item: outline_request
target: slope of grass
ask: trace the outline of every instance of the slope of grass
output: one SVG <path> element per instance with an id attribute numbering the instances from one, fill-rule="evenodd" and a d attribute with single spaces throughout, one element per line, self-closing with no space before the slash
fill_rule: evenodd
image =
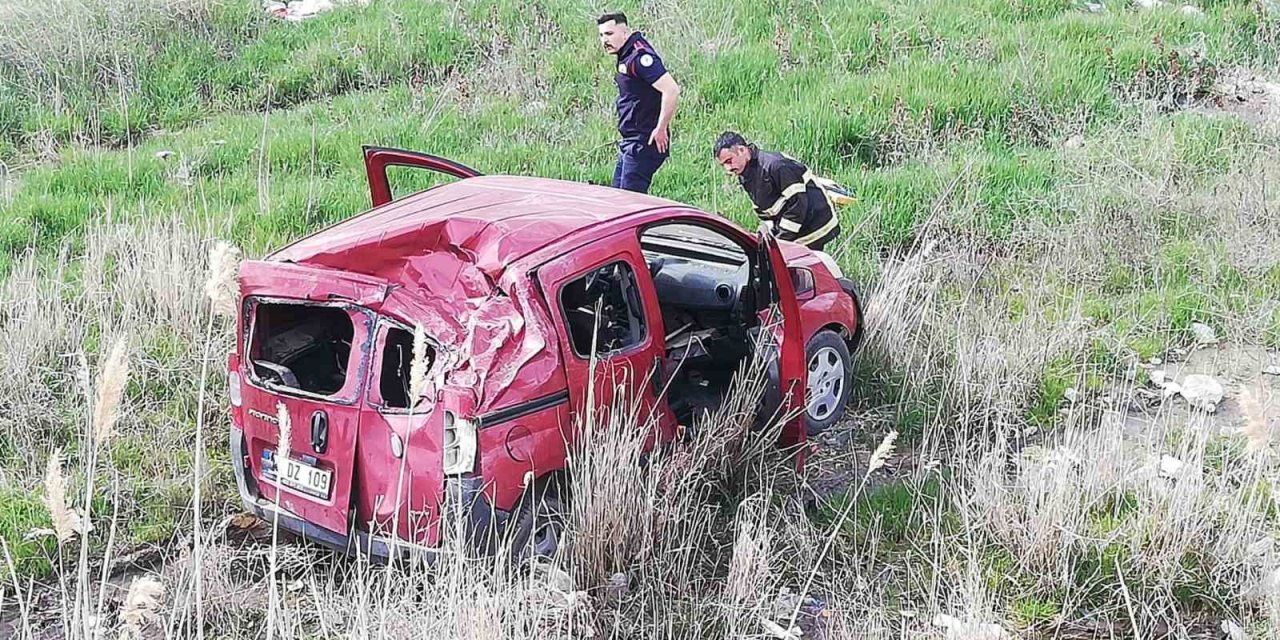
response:
<path id="1" fill-rule="evenodd" d="M 1056 462 L 1008 475 L 1024 458 L 1003 448 L 1037 431 L 1054 433 L 1064 456 L 1101 450 L 1105 442 L 1071 440 L 1118 429 L 1091 410 L 1072 410 L 1063 393 L 1076 387 L 1088 407 L 1138 362 L 1190 343 L 1191 322 L 1207 322 L 1225 339 L 1280 347 L 1280 272 L 1271 247 L 1280 245 L 1270 184 L 1280 179 L 1276 136 L 1232 119 L 1176 111 L 1204 92 L 1222 68 L 1266 59 L 1276 21 L 1259 2 L 1203 2 L 1201 17 L 1168 6 L 1148 11 L 1112 1 L 1101 14 L 1062 0 L 624 3 L 684 86 L 673 155 L 652 190 L 752 224 L 746 199 L 709 157 L 709 142 L 726 127 L 805 159 L 816 171 L 855 187 L 859 201 L 840 212 L 847 233 L 831 251 L 867 293 L 869 334 L 858 361 L 856 410 L 879 411 L 907 442 L 950 466 L 951 474 L 839 497 L 797 523 L 774 486 L 711 515 L 694 500 L 645 509 L 643 517 L 690 521 L 692 546 L 667 542 L 680 560 L 632 560 L 625 570 L 650 582 L 623 604 L 600 604 L 599 615 L 644 636 L 659 612 L 684 632 L 752 635 L 778 587 L 799 588 L 811 566 L 824 572 L 815 583 L 842 603 L 834 619 L 879 621 L 867 608 L 916 604 L 1034 627 L 1060 616 L 1121 615 L 1118 595 L 1128 588 L 1152 605 L 1140 613 L 1144 625 L 1194 611 L 1261 621 L 1266 608 L 1241 594 L 1262 569 L 1232 555 L 1251 531 L 1276 531 L 1275 513 L 1260 496 L 1271 458 L 1247 459 L 1239 446 L 1196 441 L 1178 443 L 1178 455 L 1212 462 L 1208 481 L 1174 496 L 1121 473 L 1163 450 L 1109 452 L 1102 470 L 1050 476 Z M 236 507 L 224 443 L 223 332 L 206 342 L 201 279 L 209 236 L 230 239 L 253 257 L 368 207 L 359 146 L 397 146 L 450 156 L 488 173 L 520 173 L 606 183 L 614 161 L 611 65 L 594 38 L 595 5 L 578 1 L 429 3 L 384 0 L 291 25 L 263 18 L 255 1 L 56 2 L 1 9 L 0 50 L 0 158 L 18 169 L 16 187 L 0 188 L 0 354 L 10 375 L 0 383 L 0 532 L 24 574 L 48 575 L 67 551 L 25 535 L 48 524 L 37 472 L 53 444 L 67 450 L 71 469 L 87 462 L 78 441 L 85 417 L 77 354 L 94 363 L 118 331 L 131 332 L 135 367 L 118 432 L 91 474 L 114 479 L 95 496 L 99 516 L 120 502 L 121 546 L 187 538 L 191 531 L 193 425 L 204 419 L 207 464 L 205 520 Z M 259 629 L 275 613 L 297 622 L 291 632 L 325 634 L 294 599 L 281 611 L 225 599 L 219 613 Z M 378 614 L 409 619 L 410 596 L 389 589 L 338 624 L 352 629 Z M 521 584 L 476 584 L 448 573 L 449 580 L 423 589 L 475 589 L 510 605 Z M 252 570 L 221 579 L 226 595 L 276 584 Z M 431 176 L 402 171 L 391 176 L 401 193 L 431 186 Z M 207 414 L 197 416 L 198 371 L 211 352 Z M 818 552 L 846 506 L 853 510 L 825 558 Z M 1209 524 L 1163 525 L 1182 506 Z M 319 598 L 371 598 L 330 582 Z M 214 557 L 208 566 L 241 571 L 240 558 Z M 83 473 L 70 479 L 69 495 L 81 495 Z"/>
<path id="2" fill-rule="evenodd" d="M 346 217 L 362 210 L 358 147 L 367 142 L 444 152 L 488 172 L 525 173 L 606 182 L 612 167 L 611 81 L 606 58 L 595 43 L 588 7 L 569 1 L 546 2 L 519 13 L 498 2 L 469 3 L 464 9 L 392 0 L 361 9 L 349 6 L 300 25 L 260 21 L 243 2 L 206 5 L 186 28 L 146 22 L 137 32 L 164 34 L 152 50 L 108 49 L 100 55 L 143 62 L 125 84 L 105 82 L 113 67 L 101 60 L 85 60 L 80 75 L 27 69 L 20 52 L 0 50 L 0 78 L 19 89 L 0 109 L 9 144 L 19 150 L 36 139 L 138 142 L 126 153 L 66 147 L 55 166 L 27 171 L 14 198 L 0 210 L 0 241 L 8 254 L 33 244 L 47 249 L 80 232 L 109 200 L 117 210 L 167 212 L 195 197 L 211 197 L 237 222 L 233 239 L 256 248 L 278 243 L 305 227 Z M 1201 19 L 1171 11 L 1088 13 L 1061 3 L 918 3 L 829 4 L 820 11 L 789 3 L 800 21 L 783 26 L 770 6 L 711 3 L 679 8 L 643 21 L 687 89 L 675 130 L 675 155 L 654 182 L 657 192 L 744 219 L 748 209 L 717 175 L 706 148 L 719 130 L 735 127 L 767 146 L 785 149 L 823 173 L 866 189 L 865 202 L 891 208 L 878 219 L 878 244 L 903 242 L 940 186 L 929 174 L 865 171 L 895 165 L 955 138 L 983 140 L 978 163 L 989 179 L 986 196 L 993 232 L 1002 232 L 1013 218 L 1035 213 L 1026 200 L 1053 183 L 1052 156 L 1036 150 L 1076 129 L 1115 118 L 1120 100 L 1136 95 L 1173 102 L 1204 89 L 1218 66 L 1244 54 L 1237 40 L 1257 19 L 1245 8 L 1225 4 Z M 47 65 L 80 53 L 68 43 L 51 43 Z M 175 134 L 142 137 L 144 129 L 172 130 L 204 122 Z M 732 29 L 708 33 L 721 14 L 732 20 Z M 343 98 L 281 111 L 277 108 L 345 94 Z M 152 156 L 162 149 L 179 152 L 166 163 Z M 854 223 L 866 212 L 856 206 L 849 216 Z"/>

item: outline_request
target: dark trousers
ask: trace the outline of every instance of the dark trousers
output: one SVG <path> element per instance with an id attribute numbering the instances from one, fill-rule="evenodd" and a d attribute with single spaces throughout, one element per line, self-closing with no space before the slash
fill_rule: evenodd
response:
<path id="1" fill-rule="evenodd" d="M 649 144 L 645 141 L 623 140 L 619 145 L 619 154 L 612 182 L 612 187 L 643 193 L 648 193 L 653 176 L 670 154 L 657 151 L 656 147 Z"/>

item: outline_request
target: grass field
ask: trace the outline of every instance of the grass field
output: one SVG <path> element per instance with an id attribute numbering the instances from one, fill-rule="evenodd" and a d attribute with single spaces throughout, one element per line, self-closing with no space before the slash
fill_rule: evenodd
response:
<path id="1" fill-rule="evenodd" d="M 113 633 L 129 625 L 122 592 L 97 600 L 96 560 L 152 545 L 164 551 L 158 623 L 164 637 L 193 637 L 201 619 L 214 637 L 319 635 L 524 637 L 540 633 L 616 637 L 762 634 L 787 621 L 784 589 L 821 599 L 829 637 L 978 637 L 985 623 L 1016 637 L 1062 629 L 1125 637 L 1187 637 L 1229 621 L 1258 639 L 1280 634 L 1280 571 L 1274 376 L 1232 376 L 1222 410 L 1210 417 L 1145 395 L 1152 358 L 1218 372 L 1243 359 L 1231 347 L 1280 364 L 1280 92 L 1231 91 L 1237 78 L 1279 79 L 1280 7 L 1269 1 L 1197 1 L 1194 6 L 1052 0 L 653 2 L 619 4 L 649 36 L 684 89 L 673 129 L 673 153 L 651 191 L 750 224 L 748 201 L 709 157 L 714 135 L 730 127 L 854 188 L 859 199 L 840 213 L 845 232 L 832 254 L 866 292 L 868 328 L 849 425 L 820 452 L 815 473 L 853 455 L 859 479 L 886 433 L 897 433 L 896 451 L 867 483 L 846 483 L 808 515 L 796 505 L 796 481 L 757 451 L 727 475 L 707 442 L 694 457 L 694 489 L 650 491 L 647 503 L 598 501 L 575 517 L 576 548 L 562 567 L 573 586 L 461 561 L 406 578 L 285 544 L 241 549 L 218 541 L 215 525 L 235 512 L 234 485 L 226 462 L 223 359 L 231 337 L 204 297 L 208 249 L 223 238 L 252 258 L 368 207 L 360 145 L 397 146 L 448 156 L 481 170 L 607 183 L 613 168 L 612 71 L 594 36 L 598 5 L 572 0 L 431 3 L 384 0 L 340 8 L 295 25 L 265 17 L 254 0 L 20 0 L 0 7 L 0 419 L 0 631 L 39 637 L 30 581 L 53 587 L 57 635 L 87 639 L 91 615 Z M 64 543 L 27 533 L 58 524 L 47 506 L 47 461 L 54 448 L 66 455 L 67 497 L 96 527 Z M 129 371 L 117 424 L 102 438 L 95 427 L 99 374 L 117 338 L 127 335 Z M 574 481 L 596 495 L 663 475 L 638 475 L 625 438 L 603 442 L 599 468 Z M 1197 349 L 1193 324 L 1212 326 L 1222 344 Z M 449 613 L 430 616 L 413 603 L 419 597 L 443 599 Z M 392 174 L 403 192 L 431 186 L 421 175 Z M 623 574 L 630 587 L 610 596 L 611 574 Z M 1181 462 L 1180 472 L 1160 474 L 1164 455 Z M 625 522 L 620 543 L 599 536 Z"/>

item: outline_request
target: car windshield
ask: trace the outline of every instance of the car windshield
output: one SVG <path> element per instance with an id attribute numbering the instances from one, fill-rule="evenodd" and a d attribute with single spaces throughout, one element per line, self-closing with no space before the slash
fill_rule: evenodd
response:
<path id="1" fill-rule="evenodd" d="M 716 230 L 693 224 L 665 224 L 645 230 L 642 236 L 642 246 L 648 249 L 661 248 L 673 248 L 694 246 L 706 248 L 711 251 L 699 251 L 703 258 L 710 259 L 715 262 L 742 265 L 748 260 L 743 248 Z"/>

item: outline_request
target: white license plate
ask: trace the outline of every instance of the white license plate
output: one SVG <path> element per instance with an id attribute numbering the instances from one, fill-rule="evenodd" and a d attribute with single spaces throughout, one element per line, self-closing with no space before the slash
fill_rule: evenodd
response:
<path id="1" fill-rule="evenodd" d="M 277 476 L 280 482 L 284 485 L 321 498 L 328 499 L 332 473 L 328 470 L 318 468 L 293 459 L 277 459 Z"/>

